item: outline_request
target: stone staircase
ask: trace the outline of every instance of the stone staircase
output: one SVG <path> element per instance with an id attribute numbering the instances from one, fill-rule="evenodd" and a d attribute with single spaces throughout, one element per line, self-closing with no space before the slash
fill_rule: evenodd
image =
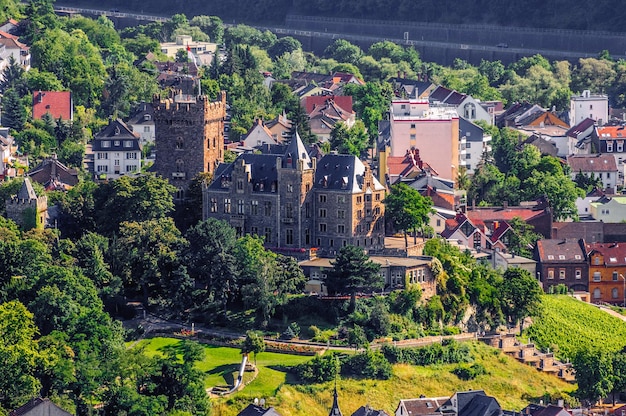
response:
<path id="1" fill-rule="evenodd" d="M 571 363 L 565 363 L 555 360 L 553 353 L 541 353 L 532 343 L 528 344 L 523 344 L 518 341 L 514 334 L 506 334 L 504 335 L 491 335 L 479 337 L 479 340 L 492 347 L 500 349 L 503 353 L 516 359 L 521 362 L 531 366 L 540 371 L 553 374 L 565 381 L 575 384 L 575 372 Z"/>

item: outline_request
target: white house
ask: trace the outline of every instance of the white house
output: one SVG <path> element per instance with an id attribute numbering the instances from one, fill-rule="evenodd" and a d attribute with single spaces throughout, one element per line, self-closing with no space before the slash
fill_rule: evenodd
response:
<path id="1" fill-rule="evenodd" d="M 152 104 L 144 102 L 140 104 L 138 111 L 131 117 L 127 124 L 131 128 L 133 132 L 138 134 L 142 145 L 145 145 L 150 143 L 154 143 L 156 135 L 156 129 L 154 119 L 154 113 Z"/>
<path id="2" fill-rule="evenodd" d="M 490 135 L 485 135 L 483 129 L 477 125 L 461 117 L 459 120 L 459 137 L 460 143 L 459 162 L 459 166 L 465 166 L 467 174 L 473 174 L 477 166 L 482 159 L 484 154 L 491 151 L 491 147 L 490 143 L 492 138 Z"/>
<path id="3" fill-rule="evenodd" d="M 567 162 L 571 170 L 570 176 L 573 181 L 579 172 L 587 176 L 594 176 L 602 180 L 603 188 L 609 192 L 615 192 L 618 182 L 619 173 L 615 159 L 611 154 L 594 154 L 590 155 L 571 155 L 567 157 Z"/>
<path id="4" fill-rule="evenodd" d="M 584 90 L 580 96 L 572 96 L 570 102 L 570 118 L 569 122 L 570 126 L 574 126 L 587 118 L 589 118 L 595 121 L 600 125 L 607 122 L 609 118 L 609 109 L 608 96 L 603 94 L 591 94 L 590 90 Z"/>
<path id="5" fill-rule="evenodd" d="M 107 126 L 94 137 L 92 146 L 94 159 L 93 170 L 93 174 L 100 179 L 116 179 L 124 175 L 136 173 L 140 171 L 142 159 L 142 147 L 139 135 L 133 132 L 121 119 L 111 120 Z"/>
<path id="6" fill-rule="evenodd" d="M 623 221 L 626 217 L 626 196 L 621 196 L 619 197 L 603 197 L 590 204 L 591 216 L 597 221 L 601 221 L 605 223 L 618 223 Z"/>
<path id="7" fill-rule="evenodd" d="M 257 119 L 247 133 L 243 136 L 241 141 L 243 146 L 249 148 L 261 147 L 265 145 L 275 145 L 281 143 L 282 139 L 279 142 L 278 137 L 274 136 L 270 130 L 264 124 L 262 119 Z"/>

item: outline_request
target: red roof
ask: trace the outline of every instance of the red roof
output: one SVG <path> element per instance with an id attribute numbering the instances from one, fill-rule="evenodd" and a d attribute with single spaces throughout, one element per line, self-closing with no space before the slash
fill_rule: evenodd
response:
<path id="1" fill-rule="evenodd" d="M 50 113 L 54 119 L 62 118 L 64 120 L 73 120 L 73 114 L 71 91 L 38 91 L 33 93 L 33 119 L 41 119 L 45 113 Z"/>
<path id="2" fill-rule="evenodd" d="M 333 101 L 337 107 L 344 111 L 351 114 L 353 111 L 353 103 L 352 96 L 345 96 L 323 95 L 316 96 L 308 96 L 303 99 L 304 103 L 305 110 L 307 114 L 311 114 L 316 106 L 321 107 L 325 105 L 329 101 Z"/>

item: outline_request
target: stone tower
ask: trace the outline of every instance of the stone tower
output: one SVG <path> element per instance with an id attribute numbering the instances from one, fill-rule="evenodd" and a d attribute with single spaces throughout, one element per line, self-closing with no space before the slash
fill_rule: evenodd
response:
<path id="1" fill-rule="evenodd" d="M 7 218 L 12 220 L 19 225 L 22 229 L 26 230 L 34 228 L 44 228 L 46 222 L 47 212 L 47 196 L 37 196 L 28 177 L 25 177 L 22 186 L 17 194 L 6 200 L 6 208 Z"/>
<path id="2" fill-rule="evenodd" d="M 192 179 L 199 173 L 214 173 L 215 168 L 219 162 L 223 161 L 224 153 L 224 122 L 226 114 L 226 93 L 221 91 L 216 101 L 210 101 L 205 95 L 195 96 L 178 93 L 164 99 L 156 95 L 153 102 L 156 133 L 155 141 L 156 149 L 156 159 L 153 169 L 158 175 L 168 179 L 171 184 L 178 188 L 177 199 L 183 199 Z"/>

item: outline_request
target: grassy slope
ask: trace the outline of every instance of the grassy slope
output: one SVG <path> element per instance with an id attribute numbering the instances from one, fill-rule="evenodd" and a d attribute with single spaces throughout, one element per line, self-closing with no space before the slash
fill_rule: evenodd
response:
<path id="1" fill-rule="evenodd" d="M 528 329 L 527 334 L 533 342 L 542 348 L 549 348 L 561 358 L 572 357 L 575 351 L 582 348 L 588 348 L 594 345 L 600 345 L 618 350 L 626 346 L 626 322 L 619 319 L 596 307 L 563 295 L 545 295 L 542 301 L 542 311 L 540 317 L 533 318 L 534 324 Z"/>
<path id="2" fill-rule="evenodd" d="M 418 367 L 406 365 L 395 365 L 393 378 L 386 381 L 345 379 L 339 381 L 340 404 L 344 414 L 350 414 L 365 403 L 383 409 L 391 415 L 400 399 L 418 397 L 422 394 L 429 396 L 449 396 L 456 391 L 471 389 L 484 389 L 487 393 L 496 397 L 504 408 L 518 410 L 525 406 L 528 400 L 548 394 L 557 396 L 571 392 L 575 387 L 522 364 L 481 343 L 474 343 L 472 348 L 476 361 L 484 365 L 489 373 L 466 383 L 450 373 L 455 365 L 438 365 L 426 367 Z M 259 377 L 242 391 L 228 398 L 213 400 L 214 416 L 234 416 L 255 398 L 266 398 L 268 405 L 274 405 L 283 416 L 297 415 L 326 416 L 332 401 L 332 383 L 306 386 L 296 385 L 293 376 L 282 371 L 276 366 L 297 364 L 311 358 L 284 354 L 262 353 L 258 356 Z M 236 372 L 241 357 L 237 349 L 206 346 L 207 356 L 198 366 L 207 372 L 207 386 L 226 384 L 226 380 Z M 157 338 L 145 341 L 147 354 L 157 354 L 164 346 L 177 343 L 174 339 Z"/>

